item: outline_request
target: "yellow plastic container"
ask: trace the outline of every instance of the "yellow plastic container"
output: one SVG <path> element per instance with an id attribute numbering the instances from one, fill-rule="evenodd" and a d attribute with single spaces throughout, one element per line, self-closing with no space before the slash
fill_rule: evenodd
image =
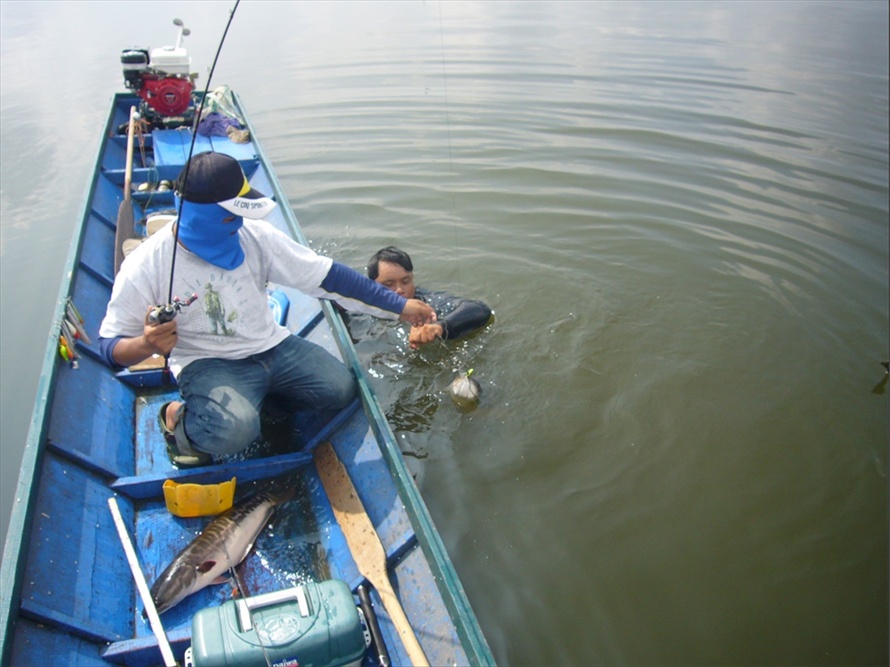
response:
<path id="1" fill-rule="evenodd" d="M 232 507 L 236 483 L 236 478 L 234 477 L 229 481 L 213 484 L 178 483 L 169 479 L 164 482 L 163 489 L 167 509 L 173 515 L 185 518 L 218 514 Z"/>

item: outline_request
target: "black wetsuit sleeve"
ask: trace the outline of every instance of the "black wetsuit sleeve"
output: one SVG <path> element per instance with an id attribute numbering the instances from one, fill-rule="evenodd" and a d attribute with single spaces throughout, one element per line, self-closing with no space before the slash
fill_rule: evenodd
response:
<path id="1" fill-rule="evenodd" d="M 415 296 L 430 304 L 437 311 L 437 321 L 443 328 L 442 339 L 455 339 L 468 334 L 485 326 L 491 318 L 493 311 L 484 303 L 477 300 L 463 299 L 444 292 L 434 292 L 419 288 Z"/>
<path id="2" fill-rule="evenodd" d="M 491 318 L 492 312 L 490 308 L 481 301 L 469 300 L 461 300 L 455 309 L 438 322 L 443 325 L 443 339 L 455 339 L 470 333 L 486 325 Z"/>

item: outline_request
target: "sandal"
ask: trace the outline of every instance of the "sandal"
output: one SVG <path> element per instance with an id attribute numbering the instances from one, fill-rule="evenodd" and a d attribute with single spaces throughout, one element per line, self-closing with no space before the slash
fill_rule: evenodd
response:
<path id="1" fill-rule="evenodd" d="M 166 444 L 166 449 L 168 457 L 173 465 L 178 468 L 188 468 L 208 465 L 213 462 L 211 455 L 203 452 L 196 451 L 186 446 L 181 446 L 177 441 L 173 431 L 167 428 L 166 421 L 166 415 L 168 407 L 171 402 L 167 402 L 162 405 L 158 415 L 158 423 Z"/>

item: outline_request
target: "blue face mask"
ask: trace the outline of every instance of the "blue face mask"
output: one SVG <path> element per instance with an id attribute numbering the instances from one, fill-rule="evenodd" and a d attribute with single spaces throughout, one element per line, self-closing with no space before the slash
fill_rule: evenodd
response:
<path id="1" fill-rule="evenodd" d="M 244 261 L 244 253 L 241 247 L 238 232 L 243 224 L 243 217 L 236 217 L 228 222 L 222 222 L 234 215 L 217 204 L 197 204 L 186 200 L 182 205 L 182 213 L 179 228 L 179 239 L 186 248 L 206 261 L 222 269 L 231 270 L 237 268 Z M 178 196 L 176 204 L 180 205 Z"/>

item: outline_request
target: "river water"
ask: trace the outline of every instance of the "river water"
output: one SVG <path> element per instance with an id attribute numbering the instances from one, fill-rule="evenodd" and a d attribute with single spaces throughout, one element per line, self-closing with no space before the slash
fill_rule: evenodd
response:
<path id="1" fill-rule="evenodd" d="M 414 256 L 418 284 L 485 300 L 497 312 L 493 325 L 468 340 L 409 353 L 397 329 L 361 341 L 358 347 L 498 661 L 510 665 L 888 664 L 888 404 L 883 362 L 888 356 L 888 12 L 887 2 L 491 2 L 293 3 L 246 1 L 239 6 L 213 80 L 239 92 L 312 246 L 358 269 L 382 245 L 397 244 Z M 2 521 L 5 534 L 55 299 L 110 94 L 123 88 L 118 54 L 123 47 L 170 44 L 176 15 L 193 31 L 186 41 L 203 86 L 232 4 L 215 2 L 148 3 L 14 2 L 0 2 L 2 41 Z M 453 375 L 471 367 L 484 390 L 478 410 L 460 413 L 444 393 Z"/>

